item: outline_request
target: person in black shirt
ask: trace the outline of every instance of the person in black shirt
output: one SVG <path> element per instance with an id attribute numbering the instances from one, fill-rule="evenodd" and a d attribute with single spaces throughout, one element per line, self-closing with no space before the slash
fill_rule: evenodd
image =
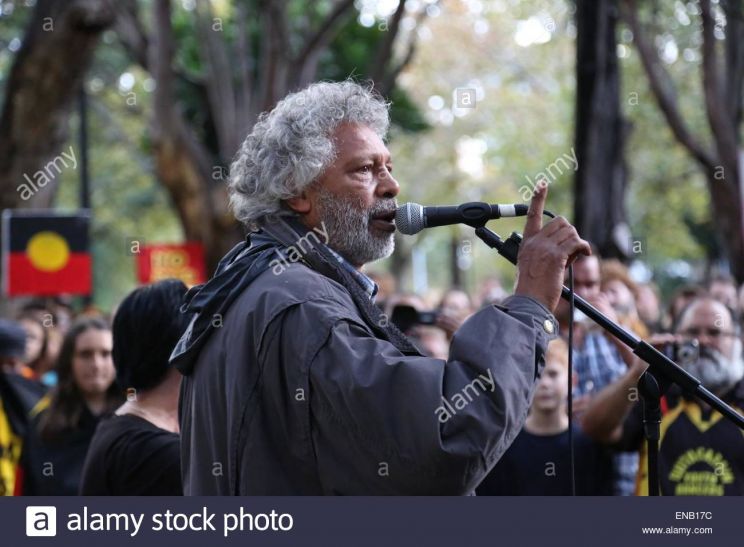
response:
<path id="1" fill-rule="evenodd" d="M 659 474 L 661 495 L 700 496 L 744 495 L 744 436 L 739 428 L 705 403 L 689 398 L 672 385 L 662 400 L 663 417 L 660 427 Z M 689 344 L 693 339 L 699 342 L 699 354 L 680 361 L 679 365 L 701 381 L 702 385 L 741 413 L 744 409 L 744 362 L 740 329 L 726 305 L 706 295 L 695 298 L 680 314 L 675 334 L 662 334 L 651 338 L 649 342 L 662 348 L 670 344 Z M 614 445 L 615 449 L 630 451 L 641 450 L 642 455 L 636 490 L 639 495 L 647 495 L 646 444 L 643 437 L 642 407 L 635 390 L 638 380 L 646 369 L 646 364 L 637 359 L 626 375 L 603 390 L 591 404 L 583 425 L 594 439 Z"/>
<path id="2" fill-rule="evenodd" d="M 80 490 L 81 495 L 182 495 L 180 471 L 179 435 L 175 432 L 163 429 L 145 418 L 132 414 L 116 414 L 101 422 L 93 438 L 83 472 L 83 477 Z"/>
<path id="3" fill-rule="evenodd" d="M 123 398 L 115 382 L 115 372 L 111 358 L 112 344 L 111 330 L 105 320 L 95 317 L 85 317 L 78 320 L 65 335 L 56 365 L 59 381 L 50 394 L 42 398 L 30 413 L 32 422 L 23 445 L 21 463 L 23 474 L 18 490 L 25 495 L 77 495 L 81 472 L 89 445 L 99 419 L 112 411 L 119 405 Z"/>
<path id="4" fill-rule="evenodd" d="M 182 282 L 175 280 L 164 280 L 148 286 L 138 288 L 127 296 L 118 308 L 113 324 L 113 358 L 119 384 L 126 389 L 127 401 L 108 419 L 101 421 L 93 439 L 84 468 L 80 491 L 81 495 L 181 495 L 179 426 L 177 409 L 181 374 L 168 364 L 170 353 L 188 324 L 188 317 L 177 310 L 187 290 Z"/>
<path id="5" fill-rule="evenodd" d="M 570 453 L 567 406 L 568 380 L 568 363 L 567 346 L 560 338 L 550 342 L 545 358 L 546 362 L 524 427 L 513 443 L 476 490 L 476 495 L 572 495 L 570 475 Z M 576 494 L 581 495 L 611 495 L 613 478 L 611 452 L 590 440 L 575 423 L 573 429 L 574 441 Z"/>

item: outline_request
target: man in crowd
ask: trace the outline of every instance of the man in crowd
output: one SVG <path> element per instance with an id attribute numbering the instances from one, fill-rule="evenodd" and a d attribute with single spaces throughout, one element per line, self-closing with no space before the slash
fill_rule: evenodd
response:
<path id="1" fill-rule="evenodd" d="M 744 437 L 740 429 L 706 404 L 682 394 L 673 386 L 666 395 L 666 411 L 661 422 L 660 463 L 660 487 L 662 495 L 744 495 Z M 694 299 L 681 313 L 676 335 L 658 335 L 651 340 L 660 347 L 671 343 L 684 344 L 694 339 L 699 341 L 699 355 L 679 363 L 708 389 L 741 412 L 744 407 L 744 364 L 739 330 L 726 306 L 709 295 Z M 623 450 L 645 449 L 643 438 L 642 407 L 635 390 L 638 380 L 646 368 L 646 364 L 636 359 L 629 371 L 618 381 L 607 387 L 592 400 L 583 423 L 585 432 L 597 440 L 612 444 Z M 638 493 L 647 494 L 645 457 L 642 457 L 638 483 Z"/>
<path id="2" fill-rule="evenodd" d="M 654 333 L 659 332 L 661 328 L 662 316 L 661 302 L 658 288 L 653 282 L 643 283 L 638 285 L 638 295 L 636 303 L 639 317 L 643 321 L 650 333 Z"/>
<path id="3" fill-rule="evenodd" d="M 606 297 L 617 317 L 619 324 L 641 338 L 647 338 L 649 333 L 646 326 L 639 316 L 636 302 L 639 294 L 639 287 L 631 278 L 628 268 L 617 259 L 602 260 L 601 269 L 601 291 Z"/>
<path id="4" fill-rule="evenodd" d="M 389 106 L 363 86 L 348 82 L 315 84 L 282 100 L 271 112 L 262 116 L 246 139 L 231 169 L 231 200 L 238 219 L 254 232 L 225 256 L 211 281 L 190 291 L 186 311 L 195 314 L 171 359 L 184 375 L 181 403 L 182 461 L 185 494 L 316 494 L 469 494 L 495 464 L 522 427 L 543 362 L 544 350 L 557 329 L 553 315 L 567 263 L 591 250 L 563 217 L 541 226 L 548 185 L 541 185 L 532 201 L 521 249 L 515 295 L 470 317 L 454 336 L 448 362 L 422 356 L 372 303 L 377 287 L 363 272 L 364 265 L 392 254 L 397 182 L 392 175 L 392 159 L 383 141 L 389 125 Z"/>
<path id="5" fill-rule="evenodd" d="M 738 294 L 737 285 L 734 279 L 728 275 L 718 274 L 710 279 L 707 288 L 710 295 L 725 305 L 731 310 L 736 312 L 738 307 Z"/>
<path id="6" fill-rule="evenodd" d="M 616 339 L 603 331 L 582 314 L 577 312 L 575 330 L 573 364 L 577 378 L 573 406 L 575 417 L 583 418 L 586 408 L 595 394 L 622 376 L 627 370 L 627 363 L 632 362 L 632 352 Z M 576 294 L 586 300 L 614 322 L 618 322 L 618 317 L 607 296 L 601 292 L 601 272 L 599 259 L 595 253 L 590 256 L 580 257 L 574 264 L 574 289 Z M 615 454 L 612 463 L 614 470 L 614 494 L 619 495 L 631 495 L 634 487 L 634 479 L 637 471 L 638 459 L 635 454 Z M 567 341 L 569 308 L 565 301 L 561 301 L 558 306 L 557 317 L 561 325 L 561 333 Z"/>
<path id="7" fill-rule="evenodd" d="M 673 330 L 677 324 L 682 311 L 695 299 L 705 294 L 705 290 L 702 286 L 695 284 L 687 284 L 678 288 L 671 297 L 668 304 L 668 315 L 666 323 L 667 329 L 664 329 L 668 332 Z"/>

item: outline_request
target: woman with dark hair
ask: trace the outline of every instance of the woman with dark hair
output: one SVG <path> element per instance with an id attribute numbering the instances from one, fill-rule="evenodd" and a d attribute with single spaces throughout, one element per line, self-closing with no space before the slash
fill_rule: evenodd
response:
<path id="1" fill-rule="evenodd" d="M 96 317 L 84 317 L 75 322 L 64 338 L 56 365 L 58 383 L 55 389 L 41 400 L 31 412 L 33 426 L 24 445 L 22 493 L 26 495 L 77 495 L 82 468 L 89 445 L 100 417 L 113 411 L 120 403 L 123 397 L 115 382 L 115 372 L 111 358 L 112 336 L 110 328 L 103 319 Z"/>
<path id="2" fill-rule="evenodd" d="M 179 280 L 165 280 L 135 290 L 126 297 L 117 310 L 113 324 L 113 357 L 119 384 L 126 390 L 127 400 L 111 417 L 102 421 L 98 427 L 86 459 L 80 491 L 84 495 L 181 495 L 180 450 L 178 419 L 178 400 L 181 378 L 180 373 L 169 365 L 170 354 L 188 324 L 188 317 L 178 311 L 187 289 Z"/>
<path id="3" fill-rule="evenodd" d="M 45 326 L 44 321 L 41 316 L 31 312 L 23 312 L 17 318 L 18 323 L 23 327 L 26 332 L 26 354 L 24 357 L 24 366 L 20 375 L 30 379 L 40 381 L 48 386 L 53 386 L 56 382 L 56 373 L 51 372 L 51 366 L 53 363 L 48 362 L 47 356 L 49 341 L 49 329 Z"/>

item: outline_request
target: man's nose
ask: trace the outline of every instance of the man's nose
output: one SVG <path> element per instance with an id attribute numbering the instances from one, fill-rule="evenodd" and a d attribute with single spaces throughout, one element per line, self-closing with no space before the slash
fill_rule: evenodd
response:
<path id="1" fill-rule="evenodd" d="M 392 175 L 386 168 L 382 168 L 378 178 L 379 181 L 377 186 L 376 193 L 378 197 L 390 199 L 395 197 L 399 194 L 400 188 L 399 184 Z"/>

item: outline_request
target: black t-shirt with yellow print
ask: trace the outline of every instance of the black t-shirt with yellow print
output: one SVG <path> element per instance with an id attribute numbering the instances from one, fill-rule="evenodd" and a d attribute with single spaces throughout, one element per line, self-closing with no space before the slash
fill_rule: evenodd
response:
<path id="1" fill-rule="evenodd" d="M 40 399 L 46 390 L 42 384 L 25 378 L 17 374 L 0 370 L 0 496 L 6 496 L 13 495 L 17 489 L 17 482 L 22 446 L 22 442 L 28 426 L 28 415 L 30 410 Z"/>
<path id="2" fill-rule="evenodd" d="M 671 394 L 667 397 L 668 409 L 663 415 L 660 430 L 661 438 L 659 454 L 659 477 L 661 494 L 668 496 L 744 496 L 744 432 L 718 412 L 711 409 L 703 409 L 697 401 Z M 643 436 L 642 403 L 637 403 L 624 423 L 623 439 L 620 444 L 627 449 L 640 447 L 641 457 L 635 493 L 648 496 L 646 446 Z M 744 407 L 744 382 L 740 382 L 724 400 L 741 414 Z"/>

